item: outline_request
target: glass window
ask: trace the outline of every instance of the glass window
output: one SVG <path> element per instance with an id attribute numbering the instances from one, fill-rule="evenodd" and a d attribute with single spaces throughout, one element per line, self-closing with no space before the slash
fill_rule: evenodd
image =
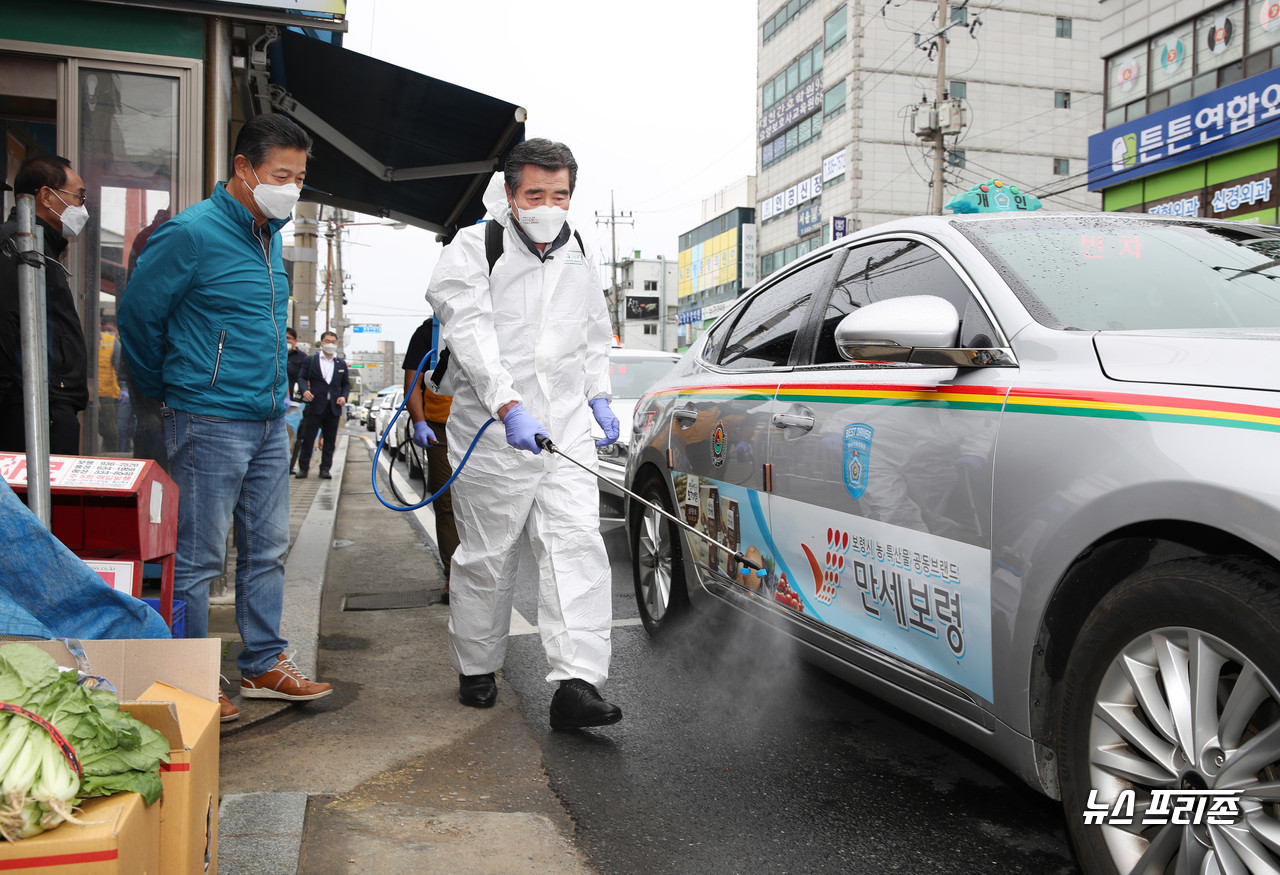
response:
<path id="1" fill-rule="evenodd" d="M 1053 173 L 1056 175 L 1069 175 L 1069 159 L 1063 158 L 1053 158 Z"/>
<path id="2" fill-rule="evenodd" d="M 790 152 L 798 147 L 798 128 L 793 128 L 786 133 L 785 143 L 786 141 L 786 150 Z"/>
<path id="3" fill-rule="evenodd" d="M 1150 90 L 1155 91 L 1166 89 L 1179 82 L 1189 80 L 1193 74 L 1193 66 L 1190 56 L 1193 45 L 1193 34 L 1191 22 L 1186 22 L 1154 39 L 1150 42 Z"/>
<path id="4" fill-rule="evenodd" d="M 1055 36 L 1058 38 L 1072 38 L 1072 18 L 1057 17 L 1055 24 Z"/>
<path id="5" fill-rule="evenodd" d="M 86 228 L 84 270 L 86 292 L 82 317 L 86 325 L 99 326 L 101 316 L 114 315 L 130 274 L 151 232 L 171 216 L 178 201 L 179 159 L 179 79 L 171 76 L 139 74 L 81 66 L 79 73 L 80 131 L 77 160 L 71 162 L 85 181 L 96 221 Z M 137 414 L 137 430 L 119 425 L 132 426 L 133 416 L 120 416 L 116 404 L 103 402 L 108 374 L 99 371 L 100 356 L 90 355 L 90 377 L 97 376 L 97 434 L 86 429 L 83 435 L 85 449 L 91 454 L 125 452 L 155 446 L 164 447 L 157 404 L 154 416 L 144 416 L 137 393 L 132 391 L 131 414 Z M 98 334 L 90 334 L 90 349 L 99 352 Z"/>
<path id="6" fill-rule="evenodd" d="M 1251 53 L 1280 43 L 1280 6 L 1272 0 L 1248 0 L 1248 28 L 1246 44 Z"/>
<path id="7" fill-rule="evenodd" d="M 948 90 L 948 95 L 953 98 L 964 99 L 967 97 L 967 82 L 960 80 L 952 80 L 949 85 Z"/>
<path id="8" fill-rule="evenodd" d="M 968 26 L 968 21 L 967 6 L 956 6 L 950 9 L 950 22 Z"/>
<path id="9" fill-rule="evenodd" d="M 786 93 L 788 94 L 797 89 L 800 83 L 798 64 L 792 64 L 786 71 Z"/>
<path id="10" fill-rule="evenodd" d="M 725 367 L 746 369 L 788 366 L 797 333 L 803 325 L 812 297 L 820 291 L 831 263 L 829 256 L 806 266 L 756 294 L 741 308 L 740 313 L 726 333 L 722 345 L 719 337 L 713 338 L 708 348 L 707 357 Z"/>
<path id="11" fill-rule="evenodd" d="M 814 359 L 817 364 L 846 363 L 836 350 L 835 330 L 840 321 L 851 312 L 870 303 L 894 298 L 919 295 L 932 295 L 944 298 L 954 306 L 962 321 L 957 340 L 961 347 L 990 347 L 994 342 L 995 332 L 966 284 L 937 251 L 920 242 L 896 240 L 872 243 L 856 247 L 850 251 L 824 312 L 818 335 Z"/>
<path id="12" fill-rule="evenodd" d="M 949 165 L 961 168 L 965 167 L 966 161 L 966 154 L 965 150 L 948 150 L 947 155 Z"/>
<path id="13" fill-rule="evenodd" d="M 846 6 L 841 6 L 837 11 L 826 19 L 824 27 L 824 54 L 830 52 L 845 41 L 847 29 L 847 10 Z"/>
<path id="14" fill-rule="evenodd" d="M 775 101 L 774 92 L 774 82 L 771 80 L 763 85 L 762 94 L 762 107 L 766 110 L 772 106 Z"/>
<path id="15" fill-rule="evenodd" d="M 844 111 L 845 105 L 846 84 L 843 80 L 825 92 L 824 97 L 823 113 L 824 119 L 828 119 Z"/>
<path id="16" fill-rule="evenodd" d="M 1111 58 L 1108 62 L 1107 91 L 1107 108 L 1123 105 L 1146 94 L 1145 59 L 1140 49 Z"/>
<path id="17" fill-rule="evenodd" d="M 1244 47 L 1244 5 L 1242 0 L 1219 8 L 1199 18 L 1196 23 L 1195 54 L 1195 68 L 1198 73 L 1242 59 Z"/>
<path id="18" fill-rule="evenodd" d="M 1071 96 L 1069 91 L 1055 91 L 1055 108 L 1070 108 L 1071 102 Z"/>
<path id="19" fill-rule="evenodd" d="M 1050 218 L 1014 226 L 1008 222 L 972 223 L 962 230 L 987 250 L 1036 319 L 1053 328 L 1069 327 L 1084 330 L 1243 329 L 1280 326 L 1280 300 L 1274 291 L 1280 276 L 1280 232 L 1269 227 L 1233 224 L 1227 228 L 1196 223 L 1172 224 L 1148 222 L 1131 214 L 1112 220 L 1101 215 L 1086 220 Z"/>

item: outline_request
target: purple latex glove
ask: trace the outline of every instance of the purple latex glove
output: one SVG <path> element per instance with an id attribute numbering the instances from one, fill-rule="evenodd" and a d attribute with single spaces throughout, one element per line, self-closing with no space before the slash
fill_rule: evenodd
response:
<path id="1" fill-rule="evenodd" d="M 414 443 L 421 447 L 425 448 L 437 441 L 437 437 L 434 432 L 425 421 L 418 421 L 413 424 L 413 432 L 412 439 Z"/>
<path id="2" fill-rule="evenodd" d="M 596 442 L 596 446 L 601 447 L 611 445 L 618 440 L 620 432 L 620 422 L 610 407 L 608 399 L 601 397 L 590 400 L 589 404 L 597 422 L 604 432 L 605 438 Z"/>
<path id="3" fill-rule="evenodd" d="M 535 439 L 538 434 L 549 435 L 546 429 L 524 409 L 522 405 L 518 403 L 510 409 L 503 420 L 507 441 L 511 447 L 538 454 L 542 451 Z"/>

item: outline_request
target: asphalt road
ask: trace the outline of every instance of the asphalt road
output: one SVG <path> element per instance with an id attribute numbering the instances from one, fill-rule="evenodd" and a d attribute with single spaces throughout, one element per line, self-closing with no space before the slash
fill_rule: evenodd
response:
<path id="1" fill-rule="evenodd" d="M 789 644 L 764 626 L 710 618 L 693 623 L 674 640 L 651 641 L 640 624 L 617 625 L 606 697 L 622 706 L 625 720 L 613 727 L 573 733 L 551 732 L 546 719 L 550 693 L 540 641 L 532 634 L 512 639 L 504 672 L 505 683 L 520 692 L 526 721 L 543 750 L 543 766 L 577 827 L 576 842 L 593 866 L 605 873 L 699 872 L 1026 873 L 1076 873 L 1060 807 L 973 750 L 795 657 Z M 626 541 L 620 529 L 605 536 L 613 567 L 615 621 L 637 617 Z M 532 623 L 537 615 L 532 593 L 521 593 L 516 609 Z"/>
<path id="2" fill-rule="evenodd" d="M 542 750 L 542 763 L 552 787 L 576 825 L 575 843 L 593 868 L 603 873 L 703 872 L 984 873 L 1047 875 L 1076 872 L 1059 804 L 1034 792 L 999 765 L 927 725 L 797 658 L 788 642 L 761 624 L 702 616 L 661 641 L 652 641 L 637 620 L 628 550 L 622 529 L 605 533 L 613 573 L 614 632 L 611 677 L 602 692 L 624 709 L 624 721 L 612 727 L 578 732 L 552 732 L 547 724 L 550 695 L 545 658 L 536 632 L 536 593 L 519 591 L 515 608 L 528 623 L 511 640 L 499 689 L 518 691 L 528 729 Z"/>

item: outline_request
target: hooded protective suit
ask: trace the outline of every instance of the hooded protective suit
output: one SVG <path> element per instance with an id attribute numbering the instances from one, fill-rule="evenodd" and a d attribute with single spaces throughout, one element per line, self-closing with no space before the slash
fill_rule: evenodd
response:
<path id="1" fill-rule="evenodd" d="M 505 226 L 503 253 L 489 274 L 482 224 L 461 230 L 440 257 L 425 295 L 442 324 L 442 343 L 450 349 L 453 402 L 448 427 L 449 458 L 455 470 L 478 429 L 508 401 L 516 400 L 545 427 L 560 450 L 592 468 L 597 465 L 589 400 L 609 396 L 610 326 L 594 253 L 583 251 L 568 222 L 542 255 L 514 227 L 500 174 L 496 174 L 484 196 L 491 217 Z M 611 574 L 599 528 L 598 487 L 592 475 L 549 453 L 533 454 L 508 446 L 500 420 L 488 429 L 451 488 L 460 543 L 451 563 L 449 627 L 452 665 L 461 675 L 492 673 L 503 665 L 518 570 L 537 566 L 538 623 L 551 670 L 548 682 L 579 678 L 596 685 L 606 680 L 610 656 Z"/>

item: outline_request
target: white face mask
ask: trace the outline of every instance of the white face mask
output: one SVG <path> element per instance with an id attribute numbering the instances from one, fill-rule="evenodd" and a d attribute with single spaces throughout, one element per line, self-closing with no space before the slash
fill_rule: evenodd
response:
<path id="1" fill-rule="evenodd" d="M 64 237 L 76 237 L 87 223 L 90 215 L 84 205 L 68 205 L 55 191 L 55 195 L 66 207 L 60 217 Z"/>
<path id="2" fill-rule="evenodd" d="M 337 345 L 333 343 L 326 343 L 322 345 L 322 349 L 324 353 L 330 356 L 336 354 L 337 349 Z"/>
<path id="3" fill-rule="evenodd" d="M 254 200 L 267 218 L 278 219 L 285 219 L 289 217 L 294 207 L 300 198 L 301 190 L 299 186 L 289 183 L 278 185 L 269 185 L 261 183 L 256 174 L 256 170 L 251 167 L 258 185 L 253 191 Z"/>
<path id="4" fill-rule="evenodd" d="M 567 210 L 549 205 L 545 205 L 519 211 L 517 219 L 522 230 L 534 243 L 549 244 L 555 240 L 567 219 Z"/>

